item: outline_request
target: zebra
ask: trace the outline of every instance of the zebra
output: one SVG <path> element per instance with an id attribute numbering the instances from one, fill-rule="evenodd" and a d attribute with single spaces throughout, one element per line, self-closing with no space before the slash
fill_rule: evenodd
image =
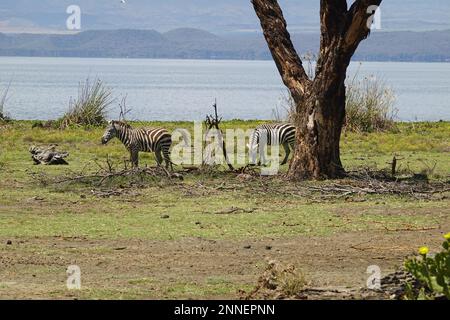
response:
<path id="1" fill-rule="evenodd" d="M 105 145 L 112 139 L 116 137 L 123 143 L 129 152 L 131 162 L 134 167 L 138 167 L 138 156 L 139 152 L 154 152 L 158 166 L 161 166 L 164 158 L 166 169 L 173 169 L 173 165 L 170 156 L 170 148 L 172 144 L 172 136 L 166 129 L 160 128 L 138 128 L 134 129 L 127 123 L 120 121 L 110 121 L 102 137 L 101 142 Z M 187 146 L 187 138 L 184 134 L 183 137 Z"/>
<path id="2" fill-rule="evenodd" d="M 257 164 L 265 164 L 266 160 L 265 158 L 264 147 L 267 145 L 282 145 L 285 151 L 285 157 L 280 165 L 286 164 L 292 148 L 294 150 L 295 143 L 296 127 L 290 124 L 283 124 L 279 123 L 277 124 L 264 124 L 257 127 L 250 138 L 250 142 L 248 145 L 250 153 L 253 157 L 253 163 L 255 163 L 256 158 L 256 154 L 259 145 L 260 157 L 260 162 Z"/>

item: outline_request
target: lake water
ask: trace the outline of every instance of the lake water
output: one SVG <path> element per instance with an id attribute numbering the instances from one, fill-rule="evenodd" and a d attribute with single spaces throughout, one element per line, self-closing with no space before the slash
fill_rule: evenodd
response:
<path id="1" fill-rule="evenodd" d="M 0 91 L 4 89 L 11 79 L 10 97 L 5 111 L 15 119 L 54 119 L 62 115 L 66 110 L 71 97 L 76 97 L 78 90 L 78 83 L 88 77 L 101 79 L 112 89 L 115 96 L 119 97 L 127 95 L 127 104 L 132 110 L 128 117 L 131 120 L 203 120 L 206 114 L 211 112 L 211 106 L 216 98 L 220 112 L 226 119 L 273 119 L 273 110 L 280 107 L 280 98 L 286 93 L 273 61 L 155 60 L 56 58 L 44 58 L 0 57 Z M 384 80 L 397 93 L 398 120 L 414 121 L 431 120 L 450 120 L 450 63 L 392 63 L 364 62 L 360 67 L 358 63 L 353 63 L 350 68 L 350 75 L 359 69 L 359 76 L 373 75 Z M 118 111 L 117 105 L 112 105 L 110 117 L 117 117 Z"/>

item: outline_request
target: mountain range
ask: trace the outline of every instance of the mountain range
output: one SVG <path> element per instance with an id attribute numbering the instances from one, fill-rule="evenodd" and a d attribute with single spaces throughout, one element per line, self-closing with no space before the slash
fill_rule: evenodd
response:
<path id="1" fill-rule="evenodd" d="M 39 56 L 64 57 L 140 58 L 213 59 L 229 59 L 264 60 L 272 59 L 266 43 L 261 33 L 217 35 L 200 29 L 186 28 L 181 28 L 161 33 L 154 30 L 132 30 L 128 29 L 112 30 L 94 30 L 71 34 L 6 34 L 0 33 L 0 56 Z M 409 31 L 387 32 L 374 31 L 369 38 L 362 43 L 353 60 L 390 61 L 450 61 L 450 30 L 438 31 L 413 32 Z M 319 44 L 319 33 L 292 33 L 292 39 L 300 54 L 310 53 L 314 54 L 318 52 Z"/>
<path id="2" fill-rule="evenodd" d="M 67 16 L 66 9 L 71 5 L 78 5 L 81 10 L 82 31 L 93 30 L 132 29 L 152 29 L 164 32 L 174 29 L 186 27 L 207 30 L 216 34 L 237 33 L 246 33 L 260 31 L 259 23 L 252 6 L 250 0 L 97 0 L 0 0 L 0 32 L 52 33 L 65 31 Z M 395 31 L 419 31 L 442 30 L 450 29 L 450 0 L 384 0 L 381 6 L 381 14 L 382 30 L 386 32 Z M 291 32 L 319 32 L 319 0 L 279 0 L 290 28 Z M 349 4 L 353 1 L 348 0 Z"/>

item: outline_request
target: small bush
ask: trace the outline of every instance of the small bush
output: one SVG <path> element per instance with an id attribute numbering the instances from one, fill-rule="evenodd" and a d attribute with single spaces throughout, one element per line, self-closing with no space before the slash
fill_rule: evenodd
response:
<path id="1" fill-rule="evenodd" d="M 394 107 L 395 99 L 395 95 L 392 89 L 387 86 L 383 81 L 367 77 L 357 80 L 356 77 L 347 84 L 346 107 L 345 129 L 350 131 L 363 132 L 374 132 L 391 130 L 395 128 L 395 119 L 397 111 Z"/>
<path id="2" fill-rule="evenodd" d="M 103 82 L 97 78 L 92 84 L 89 78 L 83 83 L 79 83 L 79 90 L 77 100 L 71 100 L 69 104 L 69 111 L 59 120 L 61 124 L 60 127 L 63 129 L 72 126 L 100 126 L 105 124 L 108 108 L 113 102 L 112 93 L 110 89 L 105 87 Z"/>
<path id="3" fill-rule="evenodd" d="M 11 118 L 5 114 L 4 109 L 6 105 L 8 99 L 8 95 L 10 87 L 10 82 L 7 87 L 7 88 L 0 92 L 0 122 L 7 122 L 11 120 Z"/>
<path id="4" fill-rule="evenodd" d="M 6 165 L 6 161 L 0 157 L 0 170 L 3 170 L 4 169 Z"/>
<path id="5" fill-rule="evenodd" d="M 405 267 L 419 282 L 423 286 L 418 290 L 409 286 L 406 297 L 408 299 L 434 299 L 444 297 L 450 300 L 450 232 L 444 236 L 445 240 L 442 245 L 443 250 L 432 257 L 428 255 L 428 248 L 424 247 L 420 248 L 419 252 L 421 256 L 419 259 L 415 258 L 410 259 L 405 262 Z"/>
<path id="6" fill-rule="evenodd" d="M 56 120 L 41 121 L 37 121 L 37 120 L 32 122 L 32 129 L 36 128 L 47 129 L 57 129 L 61 127 L 61 120 Z"/>
<path id="7" fill-rule="evenodd" d="M 258 280 L 258 284 L 254 290 L 243 297 L 246 299 L 253 299 L 257 298 L 272 299 L 274 298 L 279 299 L 297 297 L 308 284 L 303 273 L 292 265 L 283 265 L 276 261 L 269 261 L 268 265 Z"/>

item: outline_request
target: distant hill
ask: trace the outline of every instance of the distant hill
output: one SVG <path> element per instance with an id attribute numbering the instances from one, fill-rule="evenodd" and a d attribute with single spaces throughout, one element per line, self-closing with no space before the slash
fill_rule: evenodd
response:
<path id="1" fill-rule="evenodd" d="M 96 30 L 67 35 L 59 34 L 0 34 L 0 56 L 35 56 L 68 57 L 154 58 L 203 59 L 232 59 L 263 60 L 272 59 L 262 35 L 258 33 L 219 36 L 203 30 L 190 28 L 182 28 L 163 33 L 152 30 L 132 30 L 128 29 L 114 30 Z M 369 39 L 364 41 L 354 57 L 355 60 L 390 61 L 450 61 L 450 30 L 445 31 L 409 32 L 373 32 Z M 317 52 L 319 45 L 319 35 L 314 33 L 292 34 L 293 41 L 301 54 L 308 52 Z"/>
<path id="2" fill-rule="evenodd" d="M 209 41 L 216 41 L 220 39 L 217 35 L 211 33 L 203 30 L 191 28 L 180 28 L 173 30 L 169 31 L 163 34 L 166 39 L 170 41 L 181 43 L 186 42 L 187 40 L 196 42 Z"/>
<path id="3" fill-rule="evenodd" d="M 13 0 L 0 0 L 0 31 L 9 32 L 36 32 L 48 30 L 61 31 L 66 30 L 66 8 L 70 5 L 76 4 L 80 6 L 82 14 L 82 30 L 130 29 L 155 29 L 163 32 L 182 27 L 188 27 L 206 30 L 219 34 L 224 34 L 234 32 L 248 32 L 261 29 L 250 0 L 127 0 L 125 5 L 119 0 Z M 444 30 L 450 28 L 450 0 L 391 0 L 382 2 L 382 29 L 389 32 L 410 30 L 417 31 Z M 319 0 L 279 0 L 291 31 L 300 32 L 319 32 Z"/>
<path id="4" fill-rule="evenodd" d="M 363 42 L 356 53 L 355 58 L 360 60 L 401 61 L 450 61 L 450 29 L 443 31 L 421 32 L 411 32 L 407 31 L 403 32 L 383 33 L 373 33 L 368 40 Z"/>

